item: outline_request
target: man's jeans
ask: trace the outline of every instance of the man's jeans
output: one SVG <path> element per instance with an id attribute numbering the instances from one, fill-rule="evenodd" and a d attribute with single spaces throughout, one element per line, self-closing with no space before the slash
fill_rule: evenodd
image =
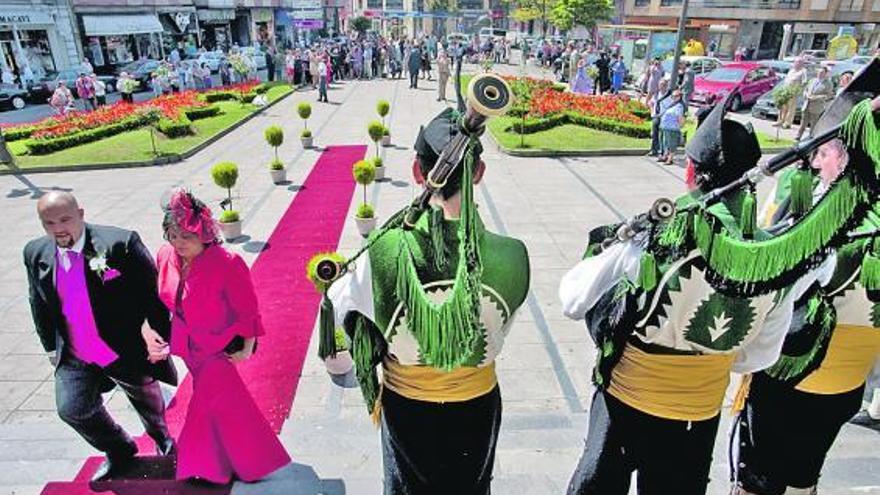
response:
<path id="1" fill-rule="evenodd" d="M 410 88 L 417 88 L 419 72 L 417 71 L 411 71 L 409 72 L 410 80 Z"/>
<path id="2" fill-rule="evenodd" d="M 59 416 L 95 448 L 110 456 L 126 454 L 133 444 L 131 438 L 111 417 L 104 406 L 101 393 L 111 381 L 125 392 L 130 402 L 137 412 L 148 434 L 158 443 L 170 438 L 164 417 L 165 407 L 158 382 L 150 376 L 129 377 L 120 372 L 115 372 L 113 363 L 107 369 L 85 363 L 65 352 L 55 374 L 56 403 Z"/>

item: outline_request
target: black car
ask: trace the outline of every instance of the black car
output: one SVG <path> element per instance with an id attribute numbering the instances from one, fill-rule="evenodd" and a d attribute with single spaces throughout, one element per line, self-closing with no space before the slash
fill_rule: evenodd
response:
<path id="1" fill-rule="evenodd" d="M 117 69 L 116 73 L 118 77 L 122 72 L 126 72 L 133 78 L 139 82 L 138 91 L 144 91 L 150 89 L 150 82 L 152 73 L 160 67 L 161 61 L 152 59 L 145 59 L 132 62 Z"/>
<path id="2" fill-rule="evenodd" d="M 14 85 L 0 84 L 0 110 L 17 110 L 25 107 L 28 96 L 28 92 Z"/>
<path id="3" fill-rule="evenodd" d="M 33 101 L 43 103 L 50 97 L 58 86 L 58 81 L 64 81 L 69 89 L 75 94 L 75 83 L 82 71 L 77 68 L 72 68 L 56 72 L 50 72 L 42 79 L 32 84 L 29 90 L 30 96 Z M 117 80 L 116 76 L 106 75 L 97 75 L 97 78 L 105 84 L 105 89 L 108 94 L 116 92 Z"/>

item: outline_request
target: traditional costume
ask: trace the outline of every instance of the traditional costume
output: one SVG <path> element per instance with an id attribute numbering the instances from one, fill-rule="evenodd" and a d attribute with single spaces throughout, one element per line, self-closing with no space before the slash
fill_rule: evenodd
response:
<path id="1" fill-rule="evenodd" d="M 795 315 L 782 349 L 782 355 L 775 365 L 746 379 L 742 391 L 749 393 L 731 434 L 731 472 L 736 494 L 779 495 L 786 493 L 815 494 L 825 457 L 842 427 L 860 408 L 866 378 L 880 352 L 880 264 L 880 244 L 876 236 L 880 227 L 880 216 L 876 206 L 857 230 L 857 235 L 838 250 L 836 267 L 831 281 L 823 287 L 814 287 L 795 304 Z M 814 181 L 807 169 L 792 171 L 781 179 L 767 209 L 775 230 L 786 231 L 812 205 L 819 202 L 836 181 L 826 188 L 823 182 Z M 845 120 L 857 104 L 880 94 L 880 62 L 874 60 L 831 105 L 814 130 L 814 137 Z M 871 167 L 871 148 L 875 159 L 880 148 L 879 120 L 876 115 L 865 119 L 861 133 L 866 142 L 839 145 L 840 159 L 847 168 L 858 166 Z M 868 151 L 867 155 L 858 148 L 860 144 Z"/>
<path id="2" fill-rule="evenodd" d="M 461 218 L 446 218 L 439 208 L 424 213 L 412 229 L 404 229 L 395 218 L 370 238 L 366 255 L 328 290 L 337 325 L 343 325 L 352 340 L 356 371 L 369 411 L 381 415 L 385 494 L 489 494 L 501 413 L 501 399 L 494 364 L 518 307 L 524 302 L 529 286 L 528 254 L 523 242 L 486 231 L 473 202 L 473 170 L 478 164 L 481 150 L 478 139 L 473 138 L 463 163 L 441 189 L 444 199 L 461 191 Z M 414 149 L 425 177 L 448 142 L 458 133 L 458 113 L 448 108 L 421 130 Z M 383 369 L 381 386 L 375 369 L 378 365 Z"/>
<path id="3" fill-rule="evenodd" d="M 632 471 L 638 471 L 639 494 L 692 495 L 705 493 L 720 411 L 731 371 L 751 373 L 774 363 L 791 317 L 793 299 L 818 275 L 815 270 L 786 290 L 806 267 L 813 268 L 822 257 L 776 265 L 780 247 L 751 250 L 749 244 L 761 245 L 767 234 L 754 228 L 754 191 L 738 190 L 708 208 L 699 200 L 699 194 L 732 182 L 758 163 L 761 153 L 752 128 L 724 118 L 724 104 L 718 104 L 701 125 L 687 147 L 690 180 L 701 189 L 676 201 L 678 212 L 667 224 L 656 223 L 631 239 L 614 244 L 597 254 L 600 242 L 614 235 L 620 225 L 601 227 L 591 232 L 586 258 L 564 277 L 558 290 L 566 316 L 585 320 L 599 353 L 593 379 L 597 387 L 591 407 L 586 447 L 568 488 L 568 494 L 622 495 L 628 493 Z"/>

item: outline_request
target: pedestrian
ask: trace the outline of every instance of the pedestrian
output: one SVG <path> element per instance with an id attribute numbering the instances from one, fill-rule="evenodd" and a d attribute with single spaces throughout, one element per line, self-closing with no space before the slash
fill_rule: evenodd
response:
<path id="1" fill-rule="evenodd" d="M 437 101 L 446 101 L 446 91 L 448 80 L 451 75 L 451 63 L 449 58 L 445 49 L 441 46 L 439 49 L 437 60 L 438 80 L 438 96 Z"/>
<path id="2" fill-rule="evenodd" d="M 840 77 L 838 83 L 838 88 L 836 92 L 835 96 L 839 96 L 843 92 L 853 79 L 853 74 L 849 72 L 844 72 Z"/>
<path id="3" fill-rule="evenodd" d="M 657 159 L 667 165 L 672 165 L 674 156 L 681 141 L 681 129 L 685 121 L 684 112 L 684 105 L 682 101 L 682 92 L 679 88 L 672 92 L 671 96 L 660 103 L 660 118 L 659 127 L 661 135 L 661 156 Z"/>
<path id="4" fill-rule="evenodd" d="M 803 57 L 797 57 L 794 61 L 792 67 L 785 76 L 782 83 L 777 91 L 791 91 L 792 96 L 788 101 L 779 108 L 777 120 L 773 125 L 777 127 L 781 126 L 787 130 L 792 126 L 796 113 L 798 96 L 801 95 L 808 82 L 808 76 Z"/>
<path id="5" fill-rule="evenodd" d="M 364 48 L 363 53 L 363 62 L 364 78 L 369 80 L 373 78 L 373 49 L 371 44 L 367 43 Z"/>
<path id="6" fill-rule="evenodd" d="M 275 51 L 274 47 L 269 47 L 264 53 L 268 81 L 271 82 L 275 80 Z"/>
<path id="7" fill-rule="evenodd" d="M 327 92 L 327 88 L 329 77 L 329 69 L 327 61 L 323 58 L 318 62 L 318 93 L 319 91 L 318 100 L 320 102 L 328 102 Z"/>
<path id="8" fill-rule="evenodd" d="M 576 46 L 573 41 L 569 41 L 568 66 L 569 70 L 567 80 L 569 83 L 573 83 L 576 75 L 580 67 L 579 63 L 582 54 L 579 52 Z"/>
<path id="9" fill-rule="evenodd" d="M 708 47 L 708 56 L 710 57 L 714 57 L 717 50 L 717 41 L 714 39 L 712 39 L 709 44 Z"/>
<path id="10" fill-rule="evenodd" d="M 427 79 L 428 81 L 432 81 L 432 71 L 430 57 L 428 50 L 422 45 L 421 54 L 421 66 L 423 77 Z"/>
<path id="11" fill-rule="evenodd" d="M 472 194 L 487 167 L 481 159 L 482 146 L 471 139 L 463 153 L 472 160 L 461 159 L 444 185 L 433 195 L 434 213 L 422 215 L 411 232 L 392 226 L 380 241 L 370 244 L 364 256 L 327 293 L 333 308 L 327 318 L 344 328 L 353 338 L 355 355 L 373 356 L 368 360 L 358 362 L 356 371 L 369 412 L 379 415 L 385 494 L 448 494 L 487 495 L 490 491 L 502 410 L 502 401 L 494 361 L 503 344 L 503 336 L 529 291 L 528 252 L 522 241 L 487 231 L 480 219 Z M 423 185 L 444 149 L 459 133 L 458 113 L 448 107 L 420 131 L 415 143 L 416 157 L 412 165 L 414 181 Z M 439 307 L 430 301 L 444 293 L 457 302 Z M 396 259 L 391 270 L 382 269 L 383 260 Z M 473 287 L 485 297 L 472 297 L 465 287 Z M 379 328 L 400 329 L 386 334 Z M 381 383 L 376 366 L 382 367 Z"/>
<path id="12" fill-rule="evenodd" d="M 192 396 L 180 434 L 175 476 L 179 480 L 193 479 L 216 484 L 229 484 L 235 479 L 253 483 L 290 462 L 290 458 L 258 407 L 238 372 L 236 364 L 248 359 L 254 354 L 257 338 L 265 334 L 249 269 L 241 257 L 226 250 L 220 245 L 219 228 L 206 205 L 186 191 L 177 189 L 166 206 L 162 226 L 167 243 L 157 253 L 159 298 L 172 316 L 171 337 L 148 348 L 150 361 L 167 362 L 169 353 L 181 357 L 193 378 Z"/>
<path id="13" fill-rule="evenodd" d="M 684 115 L 686 116 L 688 112 L 688 107 L 695 88 L 695 79 L 696 75 L 690 63 L 691 62 L 680 62 L 679 67 L 681 75 L 681 85 L 680 85 L 682 96 L 682 101 L 684 109 Z"/>
<path id="14" fill-rule="evenodd" d="M 201 64 L 202 74 L 202 84 L 203 88 L 207 90 L 212 88 L 213 84 L 212 74 L 210 68 L 204 63 Z"/>
<path id="15" fill-rule="evenodd" d="M 160 77 L 158 73 L 154 72 L 151 75 L 150 83 L 154 98 L 158 98 L 159 96 L 163 95 L 164 91 L 163 84 Z"/>
<path id="16" fill-rule="evenodd" d="M 93 73 L 89 76 L 91 77 L 95 95 L 96 108 L 97 107 L 106 105 L 106 84 L 102 81 Z"/>
<path id="17" fill-rule="evenodd" d="M 84 73 L 80 73 L 75 83 L 77 94 L 84 104 L 84 110 L 93 110 L 97 107 L 96 103 L 94 89 L 94 85 L 92 79 Z"/>
<path id="18" fill-rule="evenodd" d="M 24 261 L 27 273 L 33 322 L 41 344 L 54 369 L 56 406 L 59 416 L 92 446 L 107 456 L 93 477 L 93 482 L 116 478 L 131 466 L 139 447 L 107 411 L 101 394 L 118 386 L 127 397 L 156 446 L 159 455 L 172 455 L 175 447 L 165 422 L 165 404 L 158 381 L 177 385 L 177 374 L 168 360 L 154 365 L 147 360 L 147 342 L 161 342 L 170 338 L 169 314 L 157 293 L 157 271 L 152 257 L 136 232 L 84 222 L 84 211 L 69 192 L 50 191 L 37 202 L 37 213 L 47 235 L 31 241 L 24 247 Z"/>
<path id="19" fill-rule="evenodd" d="M 410 79 L 410 89 L 417 89 L 419 74 L 421 67 L 421 51 L 417 45 L 413 45 L 409 50 L 407 61 L 407 67 Z"/>
<path id="20" fill-rule="evenodd" d="M 797 133 L 796 140 L 800 140 L 807 128 L 812 129 L 825 109 L 826 104 L 834 95 L 833 83 L 828 76 L 828 69 L 824 66 L 820 66 L 815 77 L 806 85 L 803 95 L 804 99 L 802 110 L 801 123 Z"/>
<path id="21" fill-rule="evenodd" d="M 313 88 L 317 88 L 319 81 L 319 76 L 321 72 L 319 69 L 319 65 L 321 60 L 319 54 L 317 50 L 311 50 L 309 58 L 309 65 L 310 83 Z"/>
<path id="22" fill-rule="evenodd" d="M 653 99 L 649 100 L 648 105 L 651 111 L 651 121 L 652 125 L 651 138 L 651 148 L 647 156 L 660 157 L 662 152 L 660 126 L 661 109 L 661 105 L 664 100 L 669 97 L 668 87 L 669 85 L 669 80 L 664 79 L 659 83 L 658 93 L 654 95 Z"/>
<path id="23" fill-rule="evenodd" d="M 585 95 L 591 95 L 594 91 L 593 81 L 588 74 L 586 70 L 587 66 L 587 62 L 585 58 L 578 59 L 578 66 L 570 86 L 573 93 Z"/>
<path id="24" fill-rule="evenodd" d="M 89 74 L 93 73 L 94 69 L 92 65 L 88 59 L 87 58 L 83 58 L 81 63 L 80 66 L 80 73 Z"/>
<path id="25" fill-rule="evenodd" d="M 659 58 L 655 58 L 651 63 L 648 70 L 646 82 L 646 104 L 655 98 L 659 90 L 660 81 L 664 79 L 664 72 L 660 64 Z"/>
<path id="26" fill-rule="evenodd" d="M 52 95 L 48 100 L 49 104 L 58 115 L 65 115 L 74 104 L 74 98 L 69 88 L 64 80 L 59 80 L 57 86 Z"/>
<path id="27" fill-rule="evenodd" d="M 616 61 L 611 65 L 612 79 L 612 91 L 614 94 L 618 94 L 622 88 L 627 74 L 627 68 L 622 55 L 618 55 Z"/>

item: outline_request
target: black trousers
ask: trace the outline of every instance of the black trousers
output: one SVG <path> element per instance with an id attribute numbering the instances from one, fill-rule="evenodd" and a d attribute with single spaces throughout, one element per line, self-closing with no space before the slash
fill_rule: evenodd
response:
<path id="1" fill-rule="evenodd" d="M 110 368 L 103 368 L 83 362 L 65 352 L 55 374 L 56 405 L 59 416 L 97 450 L 104 452 L 109 456 L 132 454 L 133 441 L 123 429 L 113 419 L 105 408 L 101 394 L 106 388 L 109 379 L 124 391 L 149 435 L 158 443 L 170 438 L 164 417 L 165 405 L 158 382 L 151 377 L 135 376 L 111 364 Z"/>
<path id="2" fill-rule="evenodd" d="M 752 379 L 749 396 L 744 409 L 735 420 L 731 436 L 731 479 L 748 491 L 760 495 L 782 495 L 787 487 L 808 488 L 817 484 L 827 454 L 843 425 L 860 410 L 864 385 L 844 394 L 820 395 L 803 392 L 761 373 L 755 373 Z"/>
<path id="3" fill-rule="evenodd" d="M 705 495 L 712 453 L 720 415 L 708 420 L 694 422 L 670 420 L 646 414 L 623 403 L 604 391 L 597 391 L 594 395 L 590 411 L 589 427 L 584 451 L 568 488 L 568 495 L 626 495 L 629 491 L 632 471 L 637 471 L 638 494 L 643 495 Z"/>
<path id="4" fill-rule="evenodd" d="M 417 88 L 419 75 L 419 72 L 410 70 L 409 74 L 410 82 L 410 88 Z"/>
<path id="5" fill-rule="evenodd" d="M 500 390 L 497 386 L 487 394 L 465 402 L 433 403 L 408 399 L 386 388 L 382 396 L 382 439 L 385 495 L 490 495 L 490 486 L 502 411 Z"/>

